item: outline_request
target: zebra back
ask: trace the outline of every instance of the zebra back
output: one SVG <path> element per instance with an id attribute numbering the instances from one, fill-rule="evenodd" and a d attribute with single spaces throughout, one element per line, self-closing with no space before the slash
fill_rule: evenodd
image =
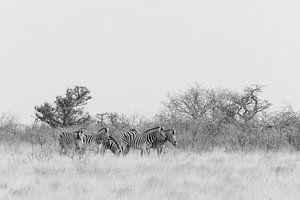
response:
<path id="1" fill-rule="evenodd" d="M 108 130 L 107 128 L 101 128 L 101 130 L 100 128 L 96 134 L 86 133 L 84 136 L 84 142 L 88 145 L 94 142 L 98 144 L 98 145 L 102 143 L 104 141 L 108 140 L 109 137 Z"/>
<path id="2" fill-rule="evenodd" d="M 83 145 L 85 149 L 91 149 L 95 151 L 96 149 L 98 152 L 99 145 L 100 145 L 105 141 L 107 141 L 109 137 L 108 130 L 107 128 L 100 128 L 96 134 L 86 133 L 84 134 L 83 139 Z"/>
<path id="3" fill-rule="evenodd" d="M 59 142 L 59 144 L 69 144 L 79 141 L 77 140 L 81 140 L 83 135 L 84 135 L 84 132 L 82 131 L 76 131 L 72 132 L 62 131 L 59 136 L 58 138 Z"/>
<path id="4" fill-rule="evenodd" d="M 156 128 L 152 128 L 145 131 L 144 132 L 143 134 L 148 134 L 148 139 L 152 139 L 148 141 L 148 143 L 150 146 L 151 147 L 154 142 L 157 141 L 162 141 L 166 140 L 166 136 L 164 131 L 163 128 L 164 127 L 154 127 Z"/>
<path id="5" fill-rule="evenodd" d="M 131 130 L 124 133 L 121 139 L 121 143 L 135 148 L 141 148 L 142 145 L 146 144 L 149 148 L 151 147 L 153 142 L 158 139 L 162 140 L 165 139 L 165 134 L 162 132 L 163 128 L 161 127 L 156 127 L 147 130 L 142 133 L 137 130 Z"/>
<path id="6" fill-rule="evenodd" d="M 75 151 L 80 149 L 80 145 L 83 143 L 81 142 L 83 138 L 84 132 L 80 130 L 72 132 L 64 131 L 62 130 L 58 137 L 58 144 L 60 148 L 60 154 L 64 152 L 65 154 L 67 149 L 71 149 L 75 150 Z"/>

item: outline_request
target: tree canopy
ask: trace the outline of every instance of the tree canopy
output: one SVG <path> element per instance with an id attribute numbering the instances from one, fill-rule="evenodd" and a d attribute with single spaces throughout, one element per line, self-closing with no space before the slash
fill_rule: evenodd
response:
<path id="1" fill-rule="evenodd" d="M 85 123 L 90 120 L 90 116 L 88 112 L 84 112 L 85 105 L 87 104 L 87 101 L 91 99 L 90 92 L 86 87 L 82 86 L 76 86 L 73 88 L 68 88 L 64 96 L 57 96 L 55 101 L 53 105 L 47 102 L 46 102 L 40 106 L 35 107 L 36 112 L 35 115 L 37 121 L 41 121 L 46 123 L 53 127 L 62 127 L 76 125 L 80 125 Z"/>

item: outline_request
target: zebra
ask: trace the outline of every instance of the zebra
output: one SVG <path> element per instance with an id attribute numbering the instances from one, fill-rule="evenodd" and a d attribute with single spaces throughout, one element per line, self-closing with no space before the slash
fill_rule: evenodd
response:
<path id="1" fill-rule="evenodd" d="M 58 138 L 59 151 L 59 155 L 66 155 L 67 153 L 67 149 L 71 149 L 72 151 L 72 156 L 71 154 L 72 159 L 74 155 L 74 151 L 79 151 L 83 141 L 84 134 L 86 134 L 81 130 L 76 131 L 72 132 L 62 131 L 60 134 Z"/>
<path id="2" fill-rule="evenodd" d="M 97 133 L 96 134 L 84 133 L 82 141 L 83 145 L 82 146 L 82 150 L 83 154 L 86 150 L 90 150 L 94 151 L 94 154 L 97 154 L 99 151 L 100 146 L 101 148 L 102 143 L 107 141 L 109 137 L 108 129 L 103 127 L 104 128 L 99 129 Z"/>
<path id="3" fill-rule="evenodd" d="M 141 156 L 143 156 L 144 152 L 148 154 L 149 154 L 148 148 L 149 149 L 150 149 L 152 145 L 152 143 L 156 140 L 165 140 L 166 137 L 162 127 L 159 126 L 148 130 L 142 133 L 137 130 L 133 129 L 124 133 L 123 134 L 121 140 L 121 147 L 123 155 L 123 156 L 127 155 L 131 147 L 142 150 L 141 151 Z"/>
<path id="4" fill-rule="evenodd" d="M 175 134 L 175 130 L 173 129 L 166 129 L 168 130 L 163 130 L 164 134 L 165 132 L 166 138 L 165 140 L 158 140 L 158 139 L 153 142 L 151 148 L 156 149 L 157 149 L 157 154 L 160 155 L 160 154 L 165 152 L 165 147 L 167 142 L 169 142 L 175 146 L 177 145 L 177 142 Z M 150 148 L 149 151 L 148 153 L 150 153 Z"/>
<path id="5" fill-rule="evenodd" d="M 102 142 L 101 148 L 100 149 L 100 153 L 103 155 L 104 154 L 106 149 L 110 149 L 112 153 L 116 155 L 120 155 L 121 151 L 121 149 L 118 143 L 115 138 L 114 138 L 110 135 L 109 134 L 108 140 Z"/>

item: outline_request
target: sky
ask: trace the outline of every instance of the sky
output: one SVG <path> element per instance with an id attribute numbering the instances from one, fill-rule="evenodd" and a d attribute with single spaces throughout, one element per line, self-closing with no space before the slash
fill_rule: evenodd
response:
<path id="1" fill-rule="evenodd" d="M 93 115 L 103 112 L 115 112 L 127 114 L 137 113 L 150 117 L 158 111 L 167 94 L 185 90 L 197 82 L 207 87 L 218 87 L 241 91 L 246 86 L 253 84 L 265 85 L 262 97 L 271 101 L 275 110 L 290 103 L 296 111 L 300 109 L 300 0 L 253 0 L 249 1 L 231 0 L 153 0 L 149 1 L 135 0 L 116 0 L 110 1 L 88 0 L 84 1 L 74 0 L 10 0 L 0 2 L 0 86 L 1 90 L 0 113 L 10 112 L 16 114 L 22 123 L 30 123 L 34 121 L 34 106 L 47 102 L 53 102 L 56 96 L 64 94 L 66 89 L 78 85 L 83 85 L 90 89 L 92 98 L 85 109 Z"/>

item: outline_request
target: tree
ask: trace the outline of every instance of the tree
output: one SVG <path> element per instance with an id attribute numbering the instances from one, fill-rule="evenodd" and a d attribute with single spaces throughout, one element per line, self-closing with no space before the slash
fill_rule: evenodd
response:
<path id="1" fill-rule="evenodd" d="M 204 117 L 211 108 L 213 106 L 214 100 L 212 97 L 211 92 L 210 90 L 203 88 L 201 85 L 197 84 L 196 85 L 183 92 L 179 94 L 172 95 L 168 94 L 168 101 L 163 103 L 163 105 L 168 111 L 184 118 L 192 119 L 193 120 L 197 121 Z"/>
<path id="2" fill-rule="evenodd" d="M 85 123 L 90 120 L 90 115 L 86 112 L 84 112 L 84 107 L 87 103 L 87 101 L 91 99 L 90 92 L 86 87 L 82 86 L 75 86 L 73 89 L 69 88 L 67 90 L 65 96 L 57 96 L 54 102 L 54 106 L 47 102 L 39 106 L 35 107 L 36 112 L 35 116 L 37 121 L 41 121 L 46 123 L 53 127 L 62 127 L 76 125 L 80 125 Z"/>
<path id="3" fill-rule="evenodd" d="M 167 99 L 163 104 L 163 108 L 156 116 L 156 120 L 176 129 L 181 133 L 186 133 L 179 138 L 184 139 L 184 143 L 200 146 L 210 148 L 215 144 L 218 137 L 222 135 L 224 126 L 235 121 L 236 113 L 238 108 L 232 100 L 232 96 L 238 95 L 231 91 L 224 89 L 210 88 L 206 88 L 196 83 L 195 85 L 180 93 L 169 95 Z"/>
<path id="4" fill-rule="evenodd" d="M 200 121 L 206 119 L 212 121 L 226 122 L 234 119 L 236 114 L 237 109 L 237 105 L 232 101 L 232 97 L 237 95 L 229 90 L 221 89 L 215 89 L 205 88 L 198 84 L 195 84 L 194 86 L 181 93 L 173 95 L 168 95 L 168 100 L 163 103 L 164 109 L 164 113 L 186 119 L 196 121 Z"/>
<path id="5" fill-rule="evenodd" d="M 251 119 L 252 121 L 253 117 L 265 110 L 269 108 L 271 105 L 270 101 L 265 100 L 261 100 L 258 96 L 262 91 L 262 86 L 256 85 L 255 85 L 251 87 L 246 87 L 243 94 L 238 96 L 234 96 L 233 98 L 233 102 L 238 106 L 237 114 L 239 118 L 243 120 L 246 125 Z"/>

